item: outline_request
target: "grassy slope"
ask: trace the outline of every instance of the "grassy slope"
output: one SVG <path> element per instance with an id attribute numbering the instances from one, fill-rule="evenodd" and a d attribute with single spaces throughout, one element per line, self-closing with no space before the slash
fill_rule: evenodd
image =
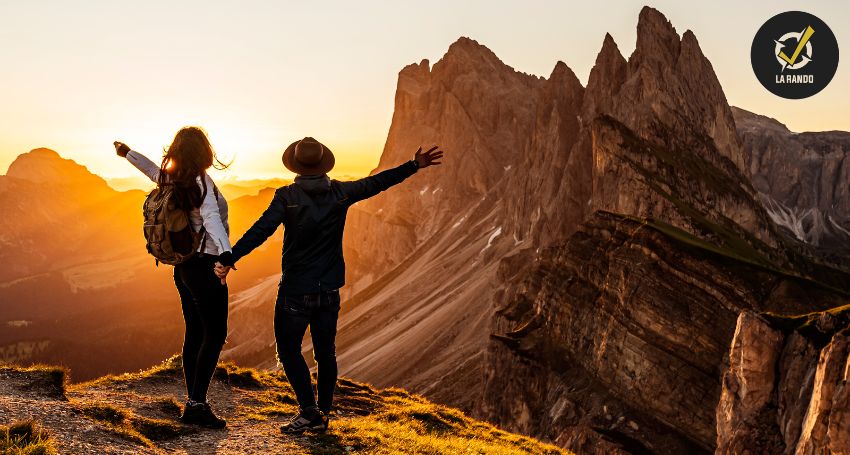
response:
<path id="1" fill-rule="evenodd" d="M 210 392 L 213 405 L 229 422 L 228 429 L 219 431 L 203 430 L 182 425 L 176 420 L 182 399 L 182 376 L 179 358 L 175 357 L 154 368 L 137 373 L 103 377 L 89 382 L 67 386 L 65 398 L 35 400 L 27 404 L 28 410 L 4 409 L 4 392 L 8 397 L 10 388 L 0 384 L 0 416 L 18 413 L 46 419 L 47 430 L 60 452 L 93 453 L 106 446 L 118 453 L 276 453 L 342 454 L 347 453 L 393 454 L 397 453 L 440 454 L 444 453 L 515 454 L 562 454 L 562 450 L 526 437 L 509 433 L 468 417 L 456 409 L 435 404 L 399 389 L 377 389 L 341 378 L 336 398 L 337 410 L 329 432 L 321 435 L 283 436 L 277 430 L 297 409 L 293 393 L 281 373 L 258 371 L 225 364 L 218 367 Z M 69 407 L 68 420 L 57 420 L 56 407 Z M 17 382 L 18 391 L 37 381 Z M 38 393 L 36 389 L 28 389 L 27 394 Z M 5 367 L 6 373 L 11 373 L 12 367 Z M 76 428 L 85 428 L 86 434 Z"/>

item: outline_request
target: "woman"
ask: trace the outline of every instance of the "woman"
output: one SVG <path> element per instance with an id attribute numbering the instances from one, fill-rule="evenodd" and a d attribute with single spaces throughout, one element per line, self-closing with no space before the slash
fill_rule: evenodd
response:
<path id="1" fill-rule="evenodd" d="M 178 132 L 159 165 L 120 142 L 114 143 L 117 154 L 125 158 L 153 181 L 159 183 L 167 181 L 175 184 L 178 204 L 188 212 L 193 229 L 199 233 L 202 227 L 206 233 L 196 255 L 174 267 L 174 280 L 181 300 L 185 329 L 182 357 L 188 400 L 180 418 L 184 423 L 213 428 L 224 428 L 227 421 L 216 416 L 207 402 L 207 392 L 227 334 L 228 290 L 225 281 L 215 275 L 214 266 L 220 254 L 231 251 L 228 221 L 228 204 L 206 172 L 210 167 L 227 168 L 217 158 L 204 131 L 197 127 L 185 127 Z"/>

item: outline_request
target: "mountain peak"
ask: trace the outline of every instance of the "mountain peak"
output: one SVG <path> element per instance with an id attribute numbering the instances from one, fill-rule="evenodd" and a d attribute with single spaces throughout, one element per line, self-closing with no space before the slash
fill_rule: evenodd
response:
<path id="1" fill-rule="evenodd" d="M 59 153 L 54 150 L 47 148 L 41 147 L 32 150 L 28 153 L 38 156 L 41 156 L 54 158 L 61 159 Z"/>
<path id="2" fill-rule="evenodd" d="M 465 36 L 460 36 L 455 42 L 450 45 L 448 52 L 452 52 L 453 49 L 456 50 L 462 49 L 466 51 L 479 52 L 492 54 L 492 52 L 485 46 L 473 39 Z"/>
<path id="3" fill-rule="evenodd" d="M 670 21 L 666 17 L 665 15 L 656 9 L 645 5 L 641 10 L 639 16 L 637 28 L 639 36 L 643 30 L 644 33 L 650 32 L 657 35 L 675 35 L 678 39 L 678 34 Z"/>
<path id="4" fill-rule="evenodd" d="M 609 112 L 612 108 L 612 102 L 615 95 L 626 80 L 628 71 L 627 63 L 612 36 L 606 32 L 604 40 L 593 67 L 588 78 L 587 91 L 589 95 L 585 96 L 583 110 L 589 119 L 598 114 Z"/>
<path id="5" fill-rule="evenodd" d="M 616 66 L 625 66 L 625 60 L 614 39 L 609 33 L 606 33 L 602 46 L 598 54 L 595 62 L 594 69 L 597 67 L 604 67 L 612 64 Z"/>
<path id="6" fill-rule="evenodd" d="M 453 43 L 449 47 L 442 60 L 458 57 L 459 58 L 476 59 L 501 61 L 490 49 L 473 39 L 467 37 L 461 36 Z"/>
<path id="7" fill-rule="evenodd" d="M 424 59 L 419 63 L 412 63 L 404 67 L 399 73 L 399 78 L 413 78 L 416 80 L 424 80 L 429 75 L 430 71 L 430 63 L 428 59 Z"/>
<path id="8" fill-rule="evenodd" d="M 559 82 L 564 81 L 568 82 L 572 84 L 578 83 L 580 85 L 577 77 L 572 69 L 564 62 L 559 60 L 556 64 L 551 73 L 549 79 L 549 81 Z"/>
<path id="9" fill-rule="evenodd" d="M 90 185 L 94 188 L 101 189 L 108 186 L 105 180 L 89 171 L 85 166 L 79 164 L 72 160 L 63 158 L 58 152 L 47 148 L 37 148 L 26 153 L 19 155 L 10 165 L 7 171 L 7 176 L 37 183 L 48 183 L 78 185 Z"/>
<path id="10" fill-rule="evenodd" d="M 443 57 L 434 66 L 434 71 L 439 68 L 447 73 L 452 74 L 472 72 L 491 72 L 495 69 L 505 69 L 512 72 L 515 70 L 501 61 L 495 53 L 485 46 L 470 38 L 462 36 L 452 43 Z"/>
<path id="11" fill-rule="evenodd" d="M 640 12 L 637 28 L 637 39 L 635 51 L 632 58 L 639 62 L 645 60 L 658 60 L 666 62 L 674 62 L 679 53 L 680 38 L 676 30 L 668 19 L 659 11 L 646 5 Z"/>

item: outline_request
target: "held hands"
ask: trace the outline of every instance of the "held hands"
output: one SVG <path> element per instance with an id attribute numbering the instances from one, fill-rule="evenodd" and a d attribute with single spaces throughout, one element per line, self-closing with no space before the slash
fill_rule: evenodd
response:
<path id="1" fill-rule="evenodd" d="M 130 148 L 125 144 L 121 142 L 117 141 L 116 140 L 113 144 L 115 148 L 116 152 L 117 155 L 121 157 L 126 157 L 127 154 L 130 150 Z"/>
<path id="2" fill-rule="evenodd" d="M 421 147 L 416 151 L 414 160 L 418 163 L 418 168 L 423 168 L 434 165 L 441 165 L 441 161 L 437 161 L 443 157 L 443 150 L 438 150 L 440 146 L 434 146 L 427 151 L 423 153 Z"/>
<path id="3" fill-rule="evenodd" d="M 214 271 L 217 277 L 220 278 L 222 286 L 226 284 L 226 278 L 228 274 L 232 267 L 223 265 L 219 262 L 216 261 Z"/>

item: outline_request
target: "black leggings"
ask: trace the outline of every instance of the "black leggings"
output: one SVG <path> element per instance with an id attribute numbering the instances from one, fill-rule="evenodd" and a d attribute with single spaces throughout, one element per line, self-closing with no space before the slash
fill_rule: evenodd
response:
<path id="1" fill-rule="evenodd" d="M 279 359 L 283 365 L 285 373 L 296 395 L 301 410 L 317 407 L 317 403 L 312 386 L 310 373 L 301 351 L 303 338 L 306 330 L 309 325 L 313 344 L 314 358 L 317 365 L 317 383 L 318 408 L 325 412 L 331 411 L 337 378 L 337 367 L 335 351 L 335 340 L 340 302 L 339 291 L 332 291 L 319 294 L 295 295 L 284 295 L 279 291 L 275 309 L 275 334 Z"/>
<path id="2" fill-rule="evenodd" d="M 174 270 L 174 280 L 180 295 L 185 326 L 185 332 L 182 356 L 183 367 L 188 397 L 196 402 L 206 402 L 206 395 L 227 335 L 228 299 L 228 289 L 213 272 L 217 256 L 206 255 L 196 256 L 176 266 Z"/>

